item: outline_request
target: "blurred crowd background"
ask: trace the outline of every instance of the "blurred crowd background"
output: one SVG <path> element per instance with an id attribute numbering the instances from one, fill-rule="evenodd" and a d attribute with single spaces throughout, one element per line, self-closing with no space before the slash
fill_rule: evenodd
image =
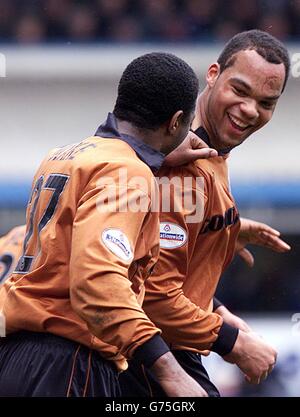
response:
<path id="1" fill-rule="evenodd" d="M 191 0 L 84 0 L 80 1 L 64 0 L 0 0 L 0 42 L 16 42 L 22 44 L 48 42 L 135 42 L 162 41 L 169 42 L 220 41 L 230 38 L 234 34 L 240 31 L 256 27 L 268 31 L 283 40 L 295 40 L 300 39 L 300 0 L 289 1 L 283 0 L 211 0 L 207 1 Z"/>
<path id="2" fill-rule="evenodd" d="M 6 78 L 0 78 L 1 89 L 0 100 L 1 115 L 0 136 L 0 236 L 13 227 L 25 221 L 25 209 L 34 172 L 44 156 L 51 148 L 77 142 L 93 134 L 113 106 L 119 77 L 127 64 L 138 55 L 158 49 L 175 53 L 191 64 L 199 76 L 201 89 L 205 86 L 205 72 L 211 62 L 216 59 L 228 39 L 239 31 L 257 28 L 267 31 L 287 43 L 292 59 L 292 73 L 285 92 L 279 102 L 272 121 L 232 153 L 229 164 L 231 171 L 232 191 L 238 203 L 241 215 L 265 222 L 280 230 L 293 250 L 287 254 L 275 254 L 263 248 L 252 248 L 256 260 L 254 268 L 250 269 L 237 257 L 223 276 L 218 291 L 218 296 L 232 311 L 249 318 L 254 327 L 280 350 L 278 366 L 268 381 L 254 389 L 243 383 L 243 376 L 234 368 L 218 358 L 209 358 L 212 375 L 224 395 L 300 395 L 300 326 L 293 319 L 298 313 L 300 318 L 300 163 L 299 116 L 300 76 L 293 66 L 300 62 L 300 0 L 22 0 L 0 0 L 0 63 L 7 66 Z"/>

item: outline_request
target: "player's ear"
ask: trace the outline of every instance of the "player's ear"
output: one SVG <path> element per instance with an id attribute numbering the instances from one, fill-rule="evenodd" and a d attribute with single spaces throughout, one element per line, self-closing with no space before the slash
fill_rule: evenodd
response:
<path id="1" fill-rule="evenodd" d="M 209 87 L 213 87 L 215 84 L 220 74 L 220 65 L 217 63 L 212 63 L 208 69 L 206 76 L 206 80 Z"/>
<path id="2" fill-rule="evenodd" d="M 177 131 L 181 123 L 182 118 L 183 114 L 183 112 L 182 110 L 178 110 L 172 117 L 170 120 L 168 128 L 169 133 L 171 134 L 175 134 Z"/>

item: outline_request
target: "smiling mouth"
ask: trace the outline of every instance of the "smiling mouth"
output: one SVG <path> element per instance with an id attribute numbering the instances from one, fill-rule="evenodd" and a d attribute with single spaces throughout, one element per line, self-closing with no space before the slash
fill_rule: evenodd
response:
<path id="1" fill-rule="evenodd" d="M 234 128 L 235 128 L 241 132 L 243 132 L 251 126 L 251 125 L 245 123 L 238 119 L 234 116 L 228 113 L 227 114 L 229 119 Z"/>

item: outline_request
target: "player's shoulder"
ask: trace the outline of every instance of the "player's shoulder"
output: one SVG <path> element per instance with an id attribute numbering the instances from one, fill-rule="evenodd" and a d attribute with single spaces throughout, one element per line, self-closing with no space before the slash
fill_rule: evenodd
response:
<path id="1" fill-rule="evenodd" d="M 22 240 L 23 240 L 25 235 L 26 229 L 26 225 L 15 226 L 11 231 L 11 235 L 13 239 L 17 241 Z"/>
<path id="2" fill-rule="evenodd" d="M 25 225 L 20 225 L 22 226 L 17 226 L 13 228 L 5 235 L 0 239 L 0 246 L 2 247 L 7 245 L 11 243 L 16 245 L 23 241 L 25 235 L 26 227 Z"/>
<path id="3" fill-rule="evenodd" d="M 1 236 L 0 239 L 0 253 L 2 249 L 5 244 L 5 237 L 7 236 Z"/>
<path id="4" fill-rule="evenodd" d="M 219 157 L 213 157 L 215 158 L 202 159 L 198 159 L 194 161 L 193 160 L 192 166 L 193 164 L 193 169 L 197 172 L 208 177 L 210 177 L 214 174 L 216 167 L 219 163 Z"/>
<path id="5" fill-rule="evenodd" d="M 79 179 L 81 185 L 88 183 L 92 184 L 99 178 L 104 176 L 116 180 L 116 178 L 124 183 L 139 178 L 143 179 L 143 183 L 147 182 L 149 184 L 153 179 L 153 175 L 151 169 L 138 156 L 132 147 L 124 141 L 116 138 L 104 138 L 93 136 L 85 139 L 78 143 L 66 146 L 67 147 L 52 149 L 42 164 L 42 168 L 39 172 L 53 170 L 62 170 L 67 174 Z"/>
<path id="6" fill-rule="evenodd" d="M 49 152 L 45 159 L 47 161 L 69 161 L 84 160 L 90 158 L 94 154 L 97 149 L 97 145 L 95 142 L 94 137 L 88 137 L 79 142 L 74 143 L 52 149 Z"/>
<path id="7" fill-rule="evenodd" d="M 213 170 L 207 160 L 202 160 L 192 161 L 186 164 L 174 167 L 163 166 L 159 171 L 158 175 L 161 179 L 161 177 L 166 176 L 171 179 L 175 177 L 187 178 L 192 177 L 192 178 L 203 177 L 208 180 L 212 176 Z"/>
<path id="8" fill-rule="evenodd" d="M 153 177 L 152 171 L 148 165 L 140 159 L 135 150 L 126 142 L 120 139 L 95 137 L 94 139 L 97 146 L 97 148 L 94 154 L 94 162 L 107 165 L 107 169 L 110 171 L 121 169 L 126 170 L 128 177 L 137 176 L 142 176 L 146 178 L 150 178 Z"/>

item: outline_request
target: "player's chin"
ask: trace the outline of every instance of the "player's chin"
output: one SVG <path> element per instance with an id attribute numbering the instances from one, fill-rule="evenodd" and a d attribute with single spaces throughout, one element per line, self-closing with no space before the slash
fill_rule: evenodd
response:
<path id="1" fill-rule="evenodd" d="M 249 128 L 245 130 L 244 131 L 234 135 L 229 133 L 226 139 L 225 142 L 227 142 L 227 147 L 235 147 L 241 145 L 255 130 L 251 128 Z"/>
<path id="2" fill-rule="evenodd" d="M 236 138 L 238 137 L 232 138 L 234 137 L 227 137 L 229 138 L 224 137 L 222 143 L 222 149 L 228 149 L 236 147 L 243 143 L 246 138 L 240 137 Z"/>

